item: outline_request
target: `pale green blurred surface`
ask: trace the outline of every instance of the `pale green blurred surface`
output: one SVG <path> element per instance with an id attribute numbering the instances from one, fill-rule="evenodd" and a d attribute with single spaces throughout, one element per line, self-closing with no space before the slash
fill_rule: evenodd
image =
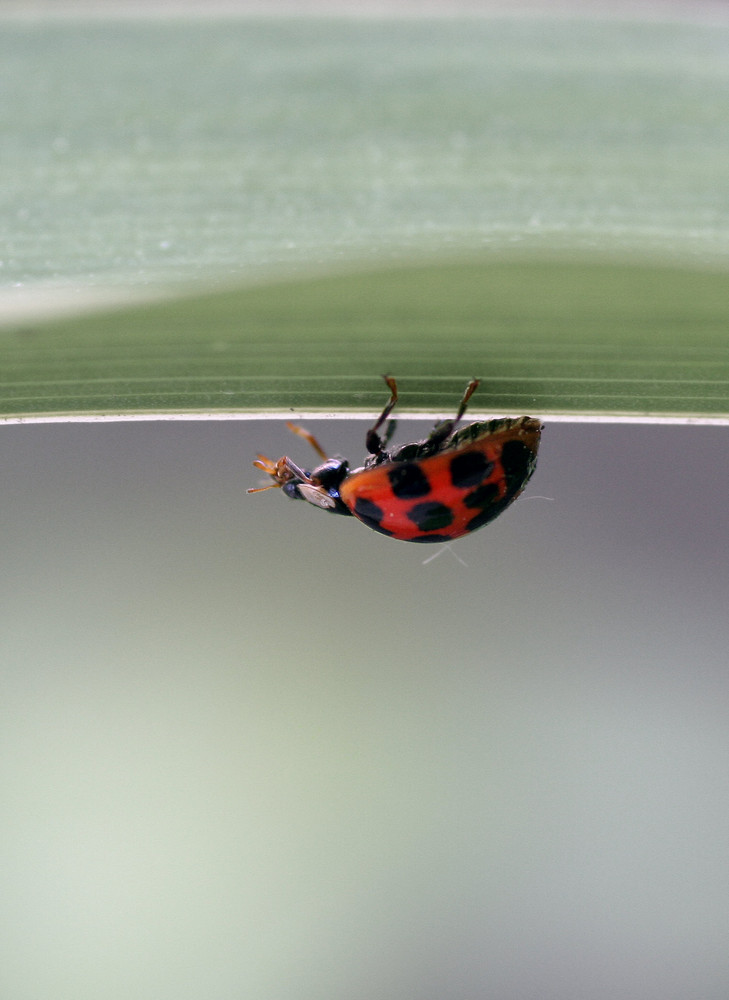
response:
<path id="1" fill-rule="evenodd" d="M 342 261 L 383 263 L 453 250 L 572 247 L 585 252 L 650 253 L 712 264 L 725 258 L 729 244 L 729 191 L 725 182 L 729 137 L 725 110 L 729 77 L 729 26 L 723 19 L 694 24 L 667 8 L 661 16 L 614 16 L 558 17 L 512 9 L 512 16 L 475 18 L 270 18 L 198 19 L 114 19 L 115 6 L 107 5 L 105 18 L 26 19 L 0 22 L 0 86 L 7 99 L 1 104 L 0 214 L 4 221 L 0 288 L 76 287 L 81 304 L 91 289 L 115 284 L 138 298 L 143 287 L 167 281 L 182 289 L 193 279 L 216 284 L 288 270 L 304 273 Z"/>
<path id="2" fill-rule="evenodd" d="M 247 465 L 258 448 L 276 456 L 293 446 L 282 425 L 247 424 L 6 427 L 0 436 L 3 476 L 3 628 L 0 640 L 0 785 L 5 817 L 0 832 L 0 993 L 8 1000 L 303 998 L 544 998 L 609 1000 L 616 996 L 724 1000 L 729 983 L 726 844 L 729 833 L 726 513 L 726 433 L 721 428 L 580 428 L 548 424 L 538 470 L 526 497 L 494 524 L 453 546 L 468 568 L 447 551 L 425 566 L 431 550 L 399 543 L 271 492 L 245 497 L 259 475 Z M 363 423 L 316 426 L 326 445 L 360 457 Z"/>

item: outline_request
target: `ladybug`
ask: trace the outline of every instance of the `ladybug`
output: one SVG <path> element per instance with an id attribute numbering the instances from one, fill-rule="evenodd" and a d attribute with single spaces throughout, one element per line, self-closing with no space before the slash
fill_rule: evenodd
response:
<path id="1" fill-rule="evenodd" d="M 422 543 L 448 542 L 473 531 L 494 519 L 520 495 L 535 469 L 542 427 L 539 421 L 528 416 L 474 422 L 456 429 L 480 380 L 470 380 L 454 418 L 437 423 L 426 439 L 386 450 L 396 422 L 390 420 L 383 436 L 378 433 L 399 399 L 395 378 L 382 376 L 392 394 L 375 424 L 366 434 L 367 459 L 362 467 L 351 471 L 347 461 L 339 457 L 329 458 L 312 434 L 289 422 L 288 428 L 309 443 L 324 461 L 311 471 L 299 467 L 286 455 L 275 462 L 259 454 L 253 465 L 273 478 L 272 485 L 247 490 L 249 494 L 279 486 L 288 497 L 303 500 L 332 513 L 355 517 L 374 530 L 399 540 Z"/>

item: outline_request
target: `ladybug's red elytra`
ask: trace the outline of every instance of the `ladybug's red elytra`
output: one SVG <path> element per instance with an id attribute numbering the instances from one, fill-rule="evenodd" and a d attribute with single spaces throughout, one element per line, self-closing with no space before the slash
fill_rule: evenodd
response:
<path id="1" fill-rule="evenodd" d="M 329 458 L 312 434 L 289 422 L 288 428 L 309 443 L 324 461 L 311 471 L 300 468 L 286 455 L 275 462 L 259 454 L 253 465 L 271 475 L 273 484 L 248 490 L 249 494 L 279 486 L 290 499 L 302 499 L 328 512 L 355 517 L 374 530 L 400 540 L 423 543 L 448 542 L 473 531 L 494 519 L 520 495 L 535 470 L 542 426 L 538 420 L 527 416 L 474 422 L 455 429 L 480 381 L 470 380 L 454 418 L 437 423 L 426 439 L 402 445 L 391 452 L 386 450 L 396 422 L 390 420 L 383 436 L 378 433 L 399 399 L 394 377 L 382 376 L 392 394 L 375 424 L 366 434 L 367 459 L 361 468 L 350 471 L 348 461 L 339 457 Z"/>

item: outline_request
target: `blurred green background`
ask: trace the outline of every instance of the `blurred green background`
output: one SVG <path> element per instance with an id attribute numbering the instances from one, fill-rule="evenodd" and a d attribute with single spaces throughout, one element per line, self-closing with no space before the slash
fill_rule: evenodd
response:
<path id="1" fill-rule="evenodd" d="M 417 17 L 376 17 L 222 18 L 211 3 L 202 17 L 184 18 L 184 7 L 148 7 L 149 17 L 114 17 L 125 5 L 96 6 L 97 18 L 70 16 L 73 5 L 36 3 L 23 19 L 4 19 L 0 36 L 3 138 L 0 197 L 7 228 L 2 270 L 6 283 L 36 281 L 131 285 L 134 292 L 160 281 L 232 282 L 242 275 L 278 275 L 283 267 L 301 273 L 357 260 L 376 264 L 453 251 L 528 247 L 623 253 L 652 252 L 700 262 L 723 261 L 729 244 L 729 201 L 724 170 L 728 148 L 726 22 L 719 7 L 668 5 L 642 17 L 640 7 L 596 13 L 576 3 L 569 18 L 554 5 L 480 17 Z M 260 12 L 273 14 L 282 6 L 271 3 Z"/>
<path id="2" fill-rule="evenodd" d="M 0 994 L 10 1000 L 400 998 L 725 999 L 729 985 L 727 655 L 727 426 L 572 425 L 547 420 L 538 469 L 525 497 L 490 527 L 433 556 L 271 492 L 247 497 L 255 452 L 309 458 L 280 421 L 16 425 L 0 426 L 3 627 L 0 636 L 0 872 Z M 0 352 L 3 413 L 33 412 L 150 410 L 376 410 L 383 400 L 378 374 L 392 363 L 408 408 L 448 414 L 476 362 L 486 381 L 475 408 L 727 414 L 727 92 L 729 25 L 716 7 L 633 9 L 619 17 L 549 17 L 513 8 L 510 17 L 257 19 L 49 17 L 67 7 L 34 5 L 0 21 L 3 227 Z M 366 421 L 311 422 L 327 449 L 361 459 Z M 500 276 L 480 298 L 456 294 L 475 266 Z M 429 425 L 402 421 L 397 439 L 419 436 Z"/>

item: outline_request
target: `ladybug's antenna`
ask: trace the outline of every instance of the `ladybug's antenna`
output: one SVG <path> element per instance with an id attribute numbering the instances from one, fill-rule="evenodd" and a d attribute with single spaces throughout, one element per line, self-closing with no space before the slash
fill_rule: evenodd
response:
<path id="1" fill-rule="evenodd" d="M 262 492 L 274 488 L 280 488 L 282 484 L 278 483 L 273 483 L 262 487 L 254 488 L 248 488 L 246 491 L 247 494 Z"/>

